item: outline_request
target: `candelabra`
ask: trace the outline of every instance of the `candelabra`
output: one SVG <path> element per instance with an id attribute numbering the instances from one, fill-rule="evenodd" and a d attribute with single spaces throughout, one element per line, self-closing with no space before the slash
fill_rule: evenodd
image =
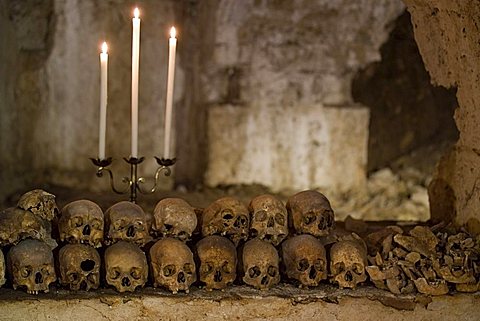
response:
<path id="1" fill-rule="evenodd" d="M 155 172 L 154 179 L 154 184 L 152 188 L 148 189 L 143 189 L 140 185 L 146 182 L 146 178 L 142 177 L 138 177 L 137 169 L 138 165 L 144 161 L 144 157 L 136 158 L 130 157 L 129 159 L 125 158 L 124 159 L 130 166 L 130 177 L 123 177 L 122 182 L 128 185 L 123 191 L 116 188 L 114 180 L 114 176 L 112 170 L 108 168 L 112 163 L 112 158 L 110 157 L 102 160 L 98 159 L 90 158 L 93 164 L 97 167 L 96 177 L 102 177 L 104 172 L 107 172 L 109 176 L 111 189 L 118 194 L 125 194 L 130 192 L 130 201 L 136 204 L 137 196 L 137 191 L 143 194 L 150 194 L 155 192 L 158 186 L 159 178 L 163 170 L 165 176 L 170 176 L 171 172 L 171 166 L 175 165 L 176 160 L 175 158 L 171 159 L 167 159 L 155 157 L 156 161 L 159 166 Z"/>

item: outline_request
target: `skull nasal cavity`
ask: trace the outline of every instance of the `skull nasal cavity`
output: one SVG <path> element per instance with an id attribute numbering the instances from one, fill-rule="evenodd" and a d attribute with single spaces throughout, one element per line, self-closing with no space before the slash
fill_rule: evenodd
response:
<path id="1" fill-rule="evenodd" d="M 345 281 L 349 282 L 353 280 L 353 279 L 352 275 L 350 271 L 348 271 L 346 272 L 344 277 Z"/>
<path id="2" fill-rule="evenodd" d="M 38 271 L 35 275 L 35 282 L 36 284 L 40 284 L 43 283 L 43 275 L 39 272 Z"/>
<path id="3" fill-rule="evenodd" d="M 129 287 L 131 284 L 130 279 L 128 277 L 124 277 L 122 280 L 122 286 L 127 287 Z"/>
<path id="4" fill-rule="evenodd" d="M 220 271 L 216 271 L 214 277 L 214 281 L 217 282 L 221 282 L 223 278 L 222 279 L 222 275 Z"/>
<path id="5" fill-rule="evenodd" d="M 95 262 L 92 260 L 89 259 L 82 261 L 80 265 L 81 269 L 86 272 L 93 270 L 93 269 L 95 266 Z"/>
<path id="6" fill-rule="evenodd" d="M 91 229 L 89 225 L 86 225 L 83 229 L 83 235 L 87 236 L 90 235 L 91 231 Z"/>
<path id="7" fill-rule="evenodd" d="M 180 272 L 177 277 L 177 281 L 180 283 L 185 283 L 186 279 L 185 281 L 185 276 L 183 272 Z"/>
<path id="8" fill-rule="evenodd" d="M 311 267 L 309 274 L 309 278 L 313 280 L 313 278 L 314 280 L 317 274 L 316 270 L 312 265 L 312 269 Z"/>
<path id="9" fill-rule="evenodd" d="M 274 227 L 274 218 L 272 217 L 270 217 L 267 223 L 267 227 Z"/>
<path id="10" fill-rule="evenodd" d="M 134 237 L 135 235 L 135 227 L 133 226 L 129 226 L 129 227 L 126 234 L 128 238 L 129 237 Z"/>

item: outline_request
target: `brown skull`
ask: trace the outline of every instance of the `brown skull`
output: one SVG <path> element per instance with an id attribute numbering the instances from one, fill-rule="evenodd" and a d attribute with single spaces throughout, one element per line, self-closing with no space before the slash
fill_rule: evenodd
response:
<path id="1" fill-rule="evenodd" d="M 14 245 L 24 239 L 29 238 L 41 240 L 49 244 L 52 248 L 56 247 L 56 242 L 51 237 L 51 223 L 28 211 L 18 208 L 9 208 L 0 212 L 0 245 Z"/>
<path id="2" fill-rule="evenodd" d="M 253 238 L 257 237 L 271 243 L 276 246 L 284 240 L 288 234 L 288 216 L 286 208 L 281 201 L 272 195 L 265 194 L 258 196 L 251 200 L 249 205 L 250 221 L 250 233 Z"/>
<path id="3" fill-rule="evenodd" d="M 286 273 L 288 277 L 299 281 L 304 286 L 317 286 L 321 280 L 327 279 L 327 262 L 325 249 L 321 242 L 311 235 L 305 234 L 293 237 L 285 241 L 282 245 L 282 256 L 286 269 Z"/>
<path id="4" fill-rule="evenodd" d="M 158 287 L 162 286 L 175 294 L 179 291 L 184 291 L 189 294 L 189 288 L 192 283 L 196 281 L 196 269 L 193 254 L 186 244 L 178 239 L 170 238 L 164 238 L 155 243 L 150 250 L 150 262 L 154 280 L 154 287 Z"/>
<path id="5" fill-rule="evenodd" d="M 106 280 L 107 284 L 114 286 L 118 292 L 122 293 L 127 291 L 134 292 L 137 287 L 143 287 L 148 279 L 148 266 L 145 254 L 137 245 L 123 241 L 119 241 L 105 250 L 105 258 Z"/>
<path id="6" fill-rule="evenodd" d="M 330 273 L 332 278 L 332 282 L 337 283 L 342 288 L 355 288 L 357 284 L 364 282 L 367 278 L 365 268 L 367 264 L 366 247 L 360 240 L 342 240 L 333 245 L 330 250 Z"/>
<path id="7" fill-rule="evenodd" d="M 254 287 L 258 289 L 268 289 L 279 283 L 280 279 L 279 266 L 279 257 L 276 249 L 272 244 L 258 239 L 252 239 L 245 244 L 242 255 L 243 267 L 244 277 L 243 275 L 243 280 L 246 284 Z"/>
<path id="8" fill-rule="evenodd" d="M 230 197 L 224 197 L 213 202 L 204 210 L 202 221 L 202 234 L 204 237 L 209 235 L 220 234 L 230 239 L 237 246 L 241 240 L 247 240 L 248 236 L 249 220 L 248 209 L 241 202 L 234 198 Z"/>
<path id="9" fill-rule="evenodd" d="M 286 205 L 287 210 L 289 214 L 290 223 L 298 234 L 310 234 L 317 237 L 322 236 L 327 236 L 334 227 L 334 213 L 327 198 L 322 194 L 314 190 L 306 190 L 298 193 L 289 198 Z"/>
<path id="10" fill-rule="evenodd" d="M 28 239 L 20 242 L 19 244 L 11 248 L 7 256 L 7 269 L 12 280 L 14 289 L 25 286 L 28 294 L 36 294 L 40 291 L 48 292 L 50 284 L 56 281 L 56 277 L 54 265 L 54 258 L 51 249 L 46 243 L 36 240 L 32 240 Z"/>
<path id="11" fill-rule="evenodd" d="M 179 198 L 167 198 L 158 202 L 154 210 L 152 230 L 159 236 L 168 237 L 173 237 L 183 241 L 190 239 L 197 225 L 197 217 L 193 208 L 185 201 Z"/>
<path id="12" fill-rule="evenodd" d="M 59 262 L 60 278 L 61 284 L 66 286 L 68 285 L 71 290 L 77 291 L 81 289 L 87 290 L 99 288 L 100 278 L 100 256 L 95 248 L 82 244 L 68 244 L 60 249 L 58 258 Z"/>
<path id="13" fill-rule="evenodd" d="M 104 230 L 104 215 L 100 207 L 94 202 L 87 200 L 77 200 L 66 205 L 62 210 L 58 225 L 60 240 L 73 244 L 78 243 L 83 243 L 88 244 L 97 248 L 102 246 Z"/>
<path id="14" fill-rule="evenodd" d="M 236 278 L 237 256 L 235 245 L 228 239 L 217 235 L 208 236 L 201 240 L 196 245 L 196 251 L 200 263 L 199 272 L 200 281 L 205 282 L 207 290 L 218 289 L 224 289 L 229 285 L 233 283 Z"/>
<path id="15" fill-rule="evenodd" d="M 143 246 L 151 240 L 149 233 L 149 228 L 147 216 L 141 207 L 131 202 L 123 201 L 112 205 L 105 213 L 106 225 L 108 229 L 107 233 L 108 243 L 112 243 L 117 241 L 122 240 L 134 243 L 140 246 Z"/>
<path id="16" fill-rule="evenodd" d="M 40 189 L 36 189 L 26 193 L 22 195 L 16 206 L 24 210 L 29 211 L 43 219 L 49 221 L 53 220 L 58 213 L 58 208 L 56 204 L 55 197 L 54 195 Z"/>

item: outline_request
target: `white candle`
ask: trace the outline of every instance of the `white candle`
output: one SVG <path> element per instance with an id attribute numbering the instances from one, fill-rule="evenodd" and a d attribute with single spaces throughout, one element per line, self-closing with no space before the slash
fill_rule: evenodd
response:
<path id="1" fill-rule="evenodd" d="M 169 57 L 168 66 L 167 85 L 166 105 L 165 114 L 165 122 L 164 145 L 164 158 L 168 159 L 170 156 L 171 124 L 172 116 L 173 92 L 174 86 L 175 64 L 176 46 L 177 41 L 176 36 L 176 31 L 174 27 L 172 27 L 170 32 L 169 47 Z"/>
<path id="2" fill-rule="evenodd" d="M 131 157 L 136 158 L 138 157 L 138 88 L 139 70 L 140 30 L 140 23 L 139 12 L 138 8 L 135 8 L 134 13 L 133 23 L 132 44 L 132 81 L 131 104 L 132 111 L 131 118 L 132 127 L 131 150 Z"/>
<path id="3" fill-rule="evenodd" d="M 106 42 L 103 42 L 102 47 L 102 51 L 100 54 L 100 64 L 101 68 L 100 87 L 100 113 L 99 136 L 99 147 L 98 158 L 101 160 L 105 159 L 105 152 L 106 130 L 106 124 L 107 102 L 107 90 L 108 68 L 108 52 L 107 54 L 108 47 Z"/>

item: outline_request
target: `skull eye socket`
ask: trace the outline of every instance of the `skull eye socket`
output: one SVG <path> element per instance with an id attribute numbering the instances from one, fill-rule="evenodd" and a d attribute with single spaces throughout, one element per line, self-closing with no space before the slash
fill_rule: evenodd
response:
<path id="1" fill-rule="evenodd" d="M 82 226 L 83 224 L 83 219 L 81 217 L 77 216 L 76 216 L 72 218 L 70 222 L 72 227 L 77 227 L 77 228 Z"/>
<path id="2" fill-rule="evenodd" d="M 175 266 L 171 264 L 172 265 L 168 265 L 163 268 L 163 273 L 165 277 L 169 277 L 175 274 L 176 270 Z"/>
<path id="3" fill-rule="evenodd" d="M 207 262 L 203 264 L 202 265 L 202 270 L 204 274 L 210 274 L 213 270 L 213 264 L 211 262 Z"/>
<path id="4" fill-rule="evenodd" d="M 342 273 L 345 269 L 345 264 L 343 262 L 339 262 L 334 265 L 334 269 L 336 273 L 334 274 Z"/>
<path id="5" fill-rule="evenodd" d="M 110 274 L 110 278 L 113 279 L 118 279 L 120 276 L 120 271 L 119 273 L 118 269 L 112 269 Z"/>
<path id="6" fill-rule="evenodd" d="M 303 218 L 304 224 L 309 225 L 313 223 L 316 219 L 316 217 L 315 213 L 311 212 L 307 212 Z"/>
<path id="7" fill-rule="evenodd" d="M 134 267 L 134 268 L 131 269 L 131 273 L 130 274 L 133 278 L 137 280 L 141 278 L 142 274 L 140 269 Z"/>
<path id="8" fill-rule="evenodd" d="M 249 267 L 248 274 L 250 278 L 255 278 L 261 275 L 261 269 L 260 271 L 259 267 L 255 266 L 250 268 Z"/>
<path id="9" fill-rule="evenodd" d="M 260 210 L 255 213 L 255 221 L 262 222 L 266 220 L 267 218 L 267 214 L 264 210 Z"/>
<path id="10" fill-rule="evenodd" d="M 185 265 L 184 263 L 183 269 L 185 273 L 189 274 L 193 274 L 194 269 L 192 264 L 188 263 L 186 263 Z"/>
<path id="11" fill-rule="evenodd" d="M 94 219 L 96 220 L 92 220 L 91 225 L 92 228 L 95 229 L 100 230 L 102 226 L 102 223 L 98 220 Z"/>
<path id="12" fill-rule="evenodd" d="M 78 273 L 74 272 L 72 273 L 70 273 L 67 277 L 70 283 L 71 282 L 73 283 L 79 280 L 79 276 Z"/>
<path id="13" fill-rule="evenodd" d="M 185 241 L 188 240 L 189 236 L 187 232 L 183 231 L 182 231 L 178 233 L 177 236 L 181 241 Z"/>
<path id="14" fill-rule="evenodd" d="M 225 210 L 223 211 L 222 212 L 222 218 L 225 220 L 230 220 L 234 218 L 234 217 L 233 213 L 229 210 Z"/>
<path id="15" fill-rule="evenodd" d="M 26 278 L 30 276 L 32 271 L 32 268 L 29 266 L 27 266 L 23 268 L 20 271 L 20 275 L 24 278 Z"/>
<path id="16" fill-rule="evenodd" d="M 222 271 L 229 274 L 230 272 L 231 274 L 232 270 L 228 262 L 229 261 L 224 261 L 223 265 L 222 266 Z"/>
<path id="17" fill-rule="evenodd" d="M 301 259 L 298 263 L 298 269 L 301 273 L 302 272 L 306 271 L 309 267 L 310 265 L 307 259 L 303 258 L 305 259 Z"/>
<path id="18" fill-rule="evenodd" d="M 248 220 L 246 216 L 242 215 L 238 217 L 235 222 L 234 225 L 236 228 L 246 227 L 248 224 Z"/>
<path id="19" fill-rule="evenodd" d="M 275 216 L 275 220 L 277 223 L 278 224 L 283 226 L 284 224 L 285 226 L 285 216 L 281 213 L 277 213 Z"/>
<path id="20" fill-rule="evenodd" d="M 324 261 L 320 259 L 319 259 L 315 261 L 314 266 L 317 271 L 323 271 L 324 269 Z"/>
<path id="21" fill-rule="evenodd" d="M 267 270 L 267 274 L 272 277 L 275 277 L 277 274 L 277 268 L 273 266 L 269 266 Z"/>
<path id="22" fill-rule="evenodd" d="M 358 275 L 363 274 L 363 269 L 361 265 L 359 264 L 354 264 L 352 269 L 354 273 L 358 274 L 360 274 Z"/>

